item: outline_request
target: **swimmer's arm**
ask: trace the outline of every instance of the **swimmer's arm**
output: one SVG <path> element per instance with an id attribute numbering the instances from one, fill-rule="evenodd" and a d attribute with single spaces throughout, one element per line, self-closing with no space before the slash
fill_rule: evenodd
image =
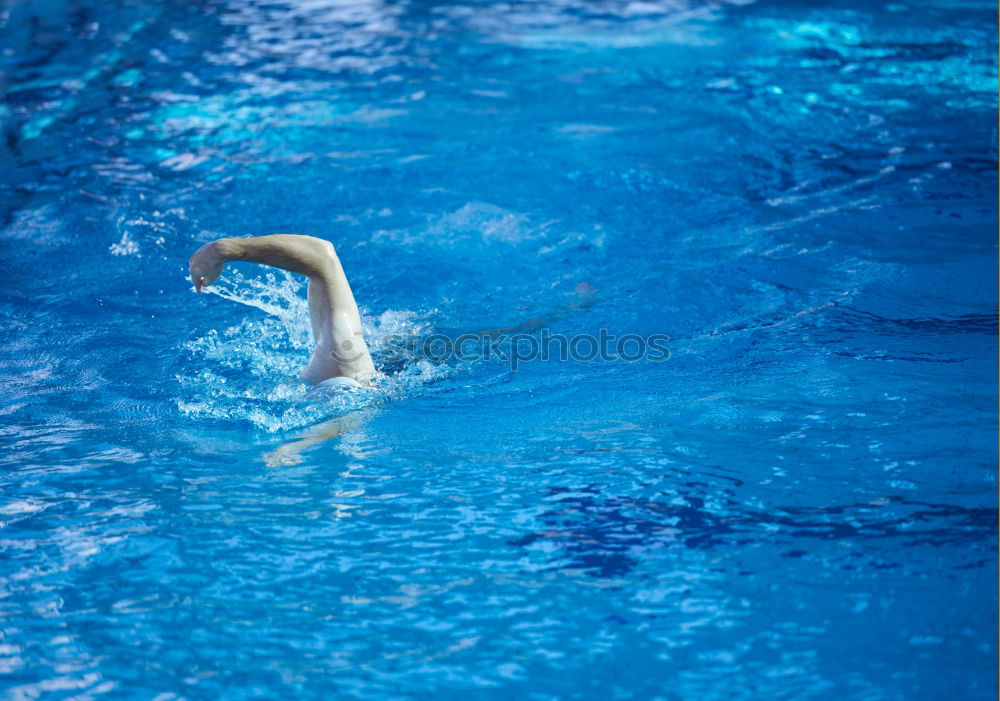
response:
<path id="1" fill-rule="evenodd" d="M 332 244 L 327 241 L 309 236 L 281 234 L 248 238 L 222 238 L 204 245 L 190 259 L 190 270 L 192 281 L 199 293 L 218 278 L 225 263 L 239 261 L 268 265 L 322 280 L 332 286 L 335 293 L 339 287 L 349 288 L 338 258 Z"/>
<path id="2" fill-rule="evenodd" d="M 364 385 L 377 373 L 363 337 L 359 312 L 353 294 L 333 245 L 319 238 L 299 235 L 272 235 L 249 238 L 223 238 L 204 245 L 190 259 L 190 277 L 198 293 L 217 280 L 226 262 L 241 261 L 267 265 L 309 276 L 308 301 L 315 348 L 309 363 L 301 375 L 302 379 L 312 383 L 339 376 L 351 377 Z"/>
<path id="3" fill-rule="evenodd" d="M 315 445 L 340 436 L 363 425 L 375 413 L 371 410 L 359 410 L 323 422 L 313 427 L 303 436 L 298 439 L 285 444 L 263 456 L 264 463 L 270 467 L 292 466 L 301 463 L 301 453 Z"/>

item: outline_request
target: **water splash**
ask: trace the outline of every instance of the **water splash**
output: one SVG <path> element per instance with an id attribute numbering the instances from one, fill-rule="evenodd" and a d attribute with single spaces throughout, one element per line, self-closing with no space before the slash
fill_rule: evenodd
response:
<path id="1" fill-rule="evenodd" d="M 109 248 L 110 253 L 115 256 L 121 256 L 140 255 L 140 250 L 138 245 L 130 236 L 129 232 L 125 231 L 118 243 L 111 244 Z"/>
<path id="2" fill-rule="evenodd" d="M 303 295 L 303 282 L 284 270 L 275 273 L 266 273 L 263 278 L 257 277 L 247 277 L 238 272 L 232 276 L 232 283 L 225 282 L 206 288 L 206 292 L 241 304 L 259 309 L 275 319 L 295 348 L 306 348 L 310 340 L 310 328 L 307 302 Z"/>
<path id="3" fill-rule="evenodd" d="M 182 344 L 190 356 L 185 366 L 191 370 L 175 375 L 181 391 L 176 403 L 181 412 L 193 418 L 245 422 L 271 433 L 303 428 L 336 415 L 426 391 L 430 384 L 452 376 L 454 369 L 422 360 L 408 363 L 379 378 L 369 388 L 337 393 L 322 403 L 302 401 L 310 386 L 297 379 L 311 352 L 310 322 L 303 282 L 282 270 L 259 277 L 247 277 L 236 271 L 228 280 L 205 290 L 209 293 L 265 313 L 263 317 L 255 313 L 222 330 L 213 329 L 203 336 Z M 431 325 L 422 314 L 407 310 L 386 310 L 378 316 L 362 315 L 362 325 L 377 367 L 388 338 L 430 332 Z"/>

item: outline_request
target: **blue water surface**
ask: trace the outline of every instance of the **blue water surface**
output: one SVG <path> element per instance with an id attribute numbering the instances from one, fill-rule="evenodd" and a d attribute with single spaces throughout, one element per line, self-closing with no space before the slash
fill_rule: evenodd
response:
<path id="1" fill-rule="evenodd" d="M 996 4 L 979 0 L 867 1 L 369 0 L 3 0 L 0 4 L 0 442 L 0 694 L 9 699 L 698 699 L 966 700 L 996 698 L 997 624 L 997 24 Z M 314 234 L 335 243 L 361 306 L 368 338 L 386 377 L 376 388 L 317 405 L 300 402 L 310 344 L 303 280 L 244 264 L 229 268 L 214 295 L 195 296 L 185 275 L 188 255 L 216 236 Z M 527 361 L 515 370 L 500 358 L 387 357 L 392 337 L 462 334 L 492 327 L 558 334 L 670 335 L 668 361 Z M 330 438 L 288 446 L 319 423 Z"/>

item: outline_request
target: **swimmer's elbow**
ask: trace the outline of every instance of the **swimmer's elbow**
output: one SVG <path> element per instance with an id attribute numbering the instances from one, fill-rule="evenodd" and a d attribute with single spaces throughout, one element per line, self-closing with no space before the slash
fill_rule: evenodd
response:
<path id="1" fill-rule="evenodd" d="M 334 245 L 329 241 L 322 239 L 310 237 L 318 263 L 316 266 L 317 272 L 320 276 L 327 275 L 338 270 L 340 265 Z"/>
<path id="2" fill-rule="evenodd" d="M 329 269 L 329 265 L 338 261 L 334 246 L 331 242 L 317 237 L 301 235 L 288 236 L 289 252 L 295 252 L 306 263 L 309 269 L 304 271 L 308 276 L 321 275 Z"/>
<path id="3" fill-rule="evenodd" d="M 315 243 L 320 254 L 326 257 L 336 258 L 336 251 L 334 245 L 328 240 L 311 237 Z"/>

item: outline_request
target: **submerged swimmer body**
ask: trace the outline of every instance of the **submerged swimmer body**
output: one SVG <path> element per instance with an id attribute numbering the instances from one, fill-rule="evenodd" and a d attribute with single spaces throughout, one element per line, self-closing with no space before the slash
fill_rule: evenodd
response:
<path id="1" fill-rule="evenodd" d="M 348 281 L 332 244 L 319 238 L 301 235 L 272 235 L 250 238 L 222 238 L 204 245 L 190 259 L 190 276 L 198 293 L 217 280 L 227 262 L 252 262 L 306 275 L 308 279 L 308 303 L 313 340 L 316 345 L 309 363 L 300 375 L 301 379 L 312 384 L 332 385 L 357 383 L 366 387 L 377 374 L 362 333 L 359 311 Z"/>

